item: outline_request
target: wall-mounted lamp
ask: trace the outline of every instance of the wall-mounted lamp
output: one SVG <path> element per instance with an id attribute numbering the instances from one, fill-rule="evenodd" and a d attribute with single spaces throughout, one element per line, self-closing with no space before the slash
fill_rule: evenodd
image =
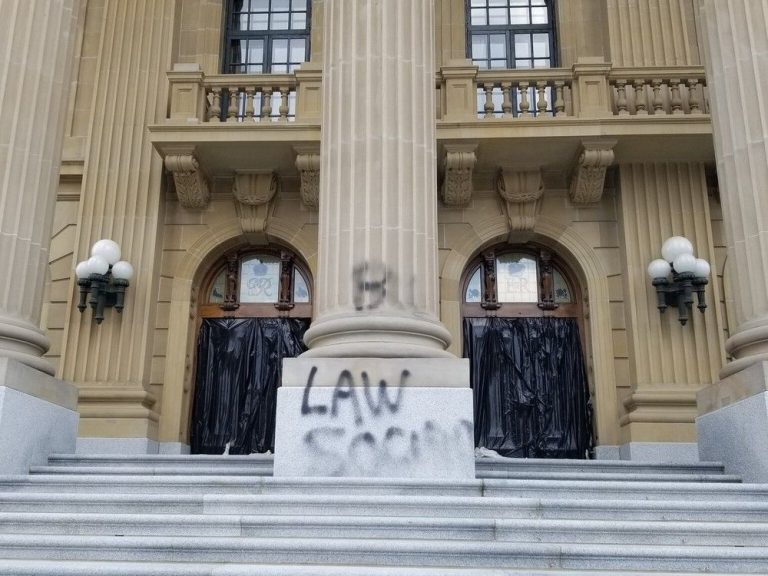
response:
<path id="1" fill-rule="evenodd" d="M 134 273 L 132 265 L 126 261 L 121 261 L 121 250 L 119 245 L 111 240 L 103 239 L 98 241 L 92 246 L 90 258 L 79 263 L 76 268 L 77 283 L 80 288 L 80 297 L 78 308 L 81 313 L 86 309 L 86 298 L 94 313 L 94 319 L 98 325 L 104 320 L 104 307 L 114 307 L 117 312 L 121 312 L 124 306 L 124 299 L 125 291 Z"/>
<path id="2" fill-rule="evenodd" d="M 698 309 L 703 313 L 706 308 L 705 295 L 705 287 L 708 283 L 708 278 L 710 274 L 710 265 L 706 260 L 697 258 L 693 255 L 693 245 L 686 237 L 676 236 L 666 240 L 662 247 L 662 259 L 652 260 L 647 269 L 657 293 L 657 306 L 662 314 L 668 306 L 674 306 L 678 308 L 678 318 L 681 324 L 685 325 L 689 317 L 688 312 L 694 301 L 693 292 L 696 292 L 698 299 Z"/>

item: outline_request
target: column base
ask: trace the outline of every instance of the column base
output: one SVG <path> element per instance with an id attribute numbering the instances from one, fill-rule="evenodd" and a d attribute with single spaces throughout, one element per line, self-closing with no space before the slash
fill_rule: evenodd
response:
<path id="1" fill-rule="evenodd" d="M 702 460 L 719 461 L 723 463 L 728 473 L 739 474 L 745 482 L 768 482 L 768 362 L 757 362 L 751 366 L 702 390 L 698 395 L 699 415 L 696 421 L 699 441 L 699 452 Z"/>
<path id="2" fill-rule="evenodd" d="M 305 334 L 305 341 L 310 349 L 301 357 L 346 358 L 394 358 L 439 357 L 449 359 L 456 359 L 454 355 L 444 350 L 450 345 L 451 337 L 447 329 L 436 320 L 414 316 L 405 316 L 401 313 L 390 315 L 370 315 L 366 314 L 346 315 L 316 320 Z"/>
<path id="3" fill-rule="evenodd" d="M 27 474 L 30 466 L 45 464 L 51 453 L 70 453 L 74 451 L 78 425 L 77 400 L 77 389 L 74 385 L 54 378 L 13 359 L 0 358 L 0 469 L 5 474 Z"/>
<path id="4" fill-rule="evenodd" d="M 467 359 L 387 359 L 375 358 L 329 359 L 298 358 L 283 360 L 283 386 L 278 390 L 275 447 L 275 476 L 306 476 L 383 477 L 444 479 L 474 479 L 474 437 L 472 392 L 469 386 L 469 367 Z"/>
<path id="5" fill-rule="evenodd" d="M 55 375 L 55 368 L 42 356 L 48 351 L 50 344 L 49 339 L 38 327 L 15 318 L 10 318 L 0 315 L 0 355 L 20 362 L 50 376 Z"/>

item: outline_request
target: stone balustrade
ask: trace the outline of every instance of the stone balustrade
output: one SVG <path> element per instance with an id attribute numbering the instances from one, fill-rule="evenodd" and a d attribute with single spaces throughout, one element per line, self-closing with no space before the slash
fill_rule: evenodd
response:
<path id="1" fill-rule="evenodd" d="M 653 116 L 700 115 L 709 114 L 708 94 L 703 67 L 633 68 L 613 68 L 609 65 L 551 69 L 481 70 L 460 60 L 458 65 L 445 66 L 437 72 L 435 84 L 437 92 L 437 119 L 448 122 L 471 122 L 490 120 Z M 239 125 L 298 122 L 319 124 L 320 120 L 322 73 L 320 69 L 308 65 L 292 74 L 232 75 L 205 75 L 200 71 L 175 70 L 168 73 L 171 89 L 170 121 L 188 123 L 229 123 Z"/>
<path id="2" fill-rule="evenodd" d="M 168 72 L 171 89 L 171 100 L 169 120 L 188 123 L 228 123 L 244 125 L 267 122 L 281 123 L 294 122 L 319 122 L 320 104 L 321 71 L 307 66 L 308 70 L 298 70 L 291 74 L 225 75 L 206 75 L 200 70 L 175 70 Z"/>
<path id="3" fill-rule="evenodd" d="M 709 114 L 705 72 L 703 67 L 682 67 L 657 69 L 647 68 L 632 69 L 628 68 L 613 68 L 608 76 L 613 98 L 612 109 L 613 114 L 621 116 Z"/>
<path id="4" fill-rule="evenodd" d="M 478 72 L 476 79 L 477 93 L 477 114 L 479 118 L 536 118 L 573 116 L 573 110 L 571 94 L 573 75 L 570 69 L 546 69 L 544 70 L 485 70 Z"/>
<path id="5" fill-rule="evenodd" d="M 218 75 L 205 78 L 204 86 L 206 103 L 204 121 L 211 122 L 259 122 L 263 121 L 284 122 L 295 120 L 297 82 L 295 76 L 282 74 L 280 75 Z"/>

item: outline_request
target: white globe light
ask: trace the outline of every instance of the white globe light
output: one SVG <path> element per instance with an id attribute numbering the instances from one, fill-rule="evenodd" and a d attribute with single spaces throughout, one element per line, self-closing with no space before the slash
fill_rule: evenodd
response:
<path id="1" fill-rule="evenodd" d="M 91 273 L 88 261 L 83 261 L 78 263 L 76 267 L 75 274 L 78 279 L 85 279 L 89 277 Z"/>
<path id="2" fill-rule="evenodd" d="M 87 262 L 88 267 L 91 273 L 100 274 L 106 274 L 109 269 L 109 264 L 106 259 L 100 256 L 96 255 L 91 257 Z"/>
<path id="3" fill-rule="evenodd" d="M 693 273 L 696 269 L 697 263 L 697 259 L 691 254 L 684 254 L 677 255 L 673 263 L 674 270 L 679 274 L 684 273 Z"/>
<path id="4" fill-rule="evenodd" d="M 131 280 L 134 274 L 134 268 L 129 262 L 125 261 L 119 261 L 114 264 L 112 268 L 112 275 L 114 278 L 129 281 Z"/>
<path id="5" fill-rule="evenodd" d="M 652 261 L 649 265 L 647 269 L 649 275 L 651 279 L 665 278 L 669 275 L 671 271 L 671 267 L 669 263 L 665 260 L 661 259 L 657 259 Z"/>
<path id="6" fill-rule="evenodd" d="M 112 265 L 119 261 L 121 257 L 121 250 L 119 245 L 114 241 L 107 239 L 103 239 L 95 242 L 91 250 L 91 256 L 99 256 L 107 261 L 108 265 Z"/>
<path id="7" fill-rule="evenodd" d="M 696 259 L 696 267 L 694 271 L 695 276 L 699 278 L 708 278 L 711 272 L 711 268 L 709 263 L 703 259 Z"/>
<path id="8" fill-rule="evenodd" d="M 662 247 L 662 256 L 666 261 L 671 263 L 674 262 L 677 257 L 683 254 L 693 255 L 693 245 L 687 238 L 680 236 L 674 236 L 665 241 Z"/>

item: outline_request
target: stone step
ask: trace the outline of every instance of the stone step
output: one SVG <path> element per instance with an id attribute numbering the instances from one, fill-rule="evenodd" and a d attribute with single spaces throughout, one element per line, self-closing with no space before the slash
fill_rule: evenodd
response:
<path id="1" fill-rule="evenodd" d="M 175 562 L 278 563 L 344 566 L 348 565 L 486 568 L 665 570 L 714 571 L 764 574 L 768 561 L 768 547 L 607 545 L 593 544 L 556 544 L 435 540 L 325 539 L 283 538 L 181 537 L 0 535 L 0 558 L 13 559 L 144 562 Z"/>
<path id="2" fill-rule="evenodd" d="M 768 502 L 726 502 L 699 500 L 628 500 L 553 498 L 519 498 L 431 496 L 264 495 L 180 494 L 87 494 L 20 493 L 0 493 L 0 513 L 37 513 L 174 514 L 215 514 L 345 516 L 412 517 L 421 518 L 575 519 L 659 521 L 709 521 L 715 519 L 725 522 L 768 522 Z"/>
<path id="3" fill-rule="evenodd" d="M 497 569 L 398 567 L 313 566 L 250 564 L 208 564 L 120 562 L 100 562 L 5 560 L 0 566 L 0 576 L 466 576 L 649 576 L 649 572 L 617 570 L 565 570 Z M 653 576 L 700 576 L 700 572 L 681 572 L 653 571 Z M 708 576 L 725 576 L 725 573 L 710 572 Z M 734 576 L 735 572 L 728 572 L 729 576 Z"/>
<path id="4" fill-rule="evenodd" d="M 268 468 L 245 466 L 193 465 L 169 465 L 155 466 L 147 464 L 136 466 L 123 465 L 119 466 L 34 466 L 30 468 L 30 474 L 35 475 L 131 475 L 204 476 L 272 476 L 272 470 Z M 720 474 L 677 474 L 671 473 L 653 474 L 648 472 L 636 474 L 630 471 L 616 473 L 583 471 L 558 471 L 505 469 L 479 471 L 476 477 L 491 478 L 527 479 L 582 480 L 681 482 L 741 482 L 740 476 Z"/>
<path id="5" fill-rule="evenodd" d="M 672 463 L 665 462 L 656 463 L 637 461 L 605 460 L 544 459 L 530 458 L 500 458 L 477 458 L 475 462 L 477 471 L 494 470 L 519 470 L 549 472 L 565 471 L 572 472 L 590 472 L 613 473 L 628 472 L 634 474 L 662 474 L 666 473 L 679 474 L 707 475 L 724 473 L 724 465 L 718 462 Z"/>
<path id="6" fill-rule="evenodd" d="M 480 496 L 517 497 L 568 497 L 576 499 L 620 499 L 624 500 L 647 499 L 691 499 L 713 501 L 766 501 L 768 497 L 768 485 L 731 483 L 605 481 L 485 479 L 464 481 L 403 479 L 355 478 L 291 478 L 210 476 L 48 475 L 33 476 L 0 476 L 0 492 L 110 493 L 191 494 L 213 493 L 228 494 L 306 494 Z"/>
<path id="7" fill-rule="evenodd" d="M 476 463 L 477 472 L 504 470 L 554 472 L 630 473 L 635 474 L 682 474 L 703 475 L 724 474 L 724 469 L 721 463 L 707 462 L 679 464 L 671 463 L 651 463 L 632 461 L 592 460 L 489 458 L 477 458 Z M 119 466 L 132 467 L 148 465 L 156 469 L 165 466 L 172 468 L 187 466 L 202 467 L 217 466 L 239 469 L 255 468 L 272 470 L 274 459 L 272 455 L 254 454 L 245 456 L 233 455 L 76 455 L 56 454 L 49 457 L 49 465 L 59 467 L 101 466 L 110 468 Z"/>
<path id="8" fill-rule="evenodd" d="M 154 536 L 290 538 L 464 540 L 503 541 L 519 543 L 569 543 L 655 545 L 678 545 L 768 547 L 768 523 L 614 521 L 610 520 L 515 519 L 511 520 L 457 518 L 400 518 L 373 516 L 266 516 L 235 515 L 97 514 L 0 513 L 0 531 L 5 534 L 126 536 Z"/>

